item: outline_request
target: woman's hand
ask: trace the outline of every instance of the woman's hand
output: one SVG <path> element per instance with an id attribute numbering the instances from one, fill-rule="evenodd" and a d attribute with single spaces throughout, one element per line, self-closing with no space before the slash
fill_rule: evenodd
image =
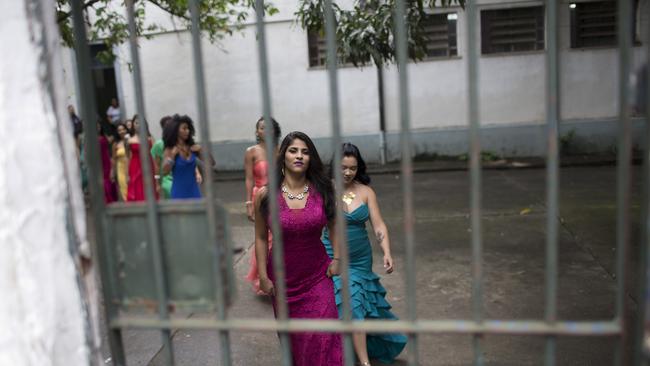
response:
<path id="1" fill-rule="evenodd" d="M 201 185 L 203 181 L 202 175 L 197 171 L 195 174 L 196 181 L 198 185 Z"/>
<path id="2" fill-rule="evenodd" d="M 327 272 L 327 277 L 331 277 L 340 275 L 339 260 L 337 259 L 333 259 L 328 267 Z"/>
<path id="3" fill-rule="evenodd" d="M 174 146 L 171 150 L 171 157 L 172 159 L 176 157 L 177 154 L 178 156 L 179 151 L 180 151 L 178 147 L 179 146 Z"/>
<path id="4" fill-rule="evenodd" d="M 201 152 L 201 146 L 199 144 L 195 144 L 190 147 L 190 151 L 191 151 L 198 154 Z"/>
<path id="5" fill-rule="evenodd" d="M 394 268 L 393 260 L 391 255 L 389 254 L 385 255 L 384 254 L 383 261 L 385 270 L 386 268 L 386 273 L 388 273 L 389 274 L 393 272 Z"/>
<path id="6" fill-rule="evenodd" d="M 275 290 L 273 282 L 267 277 L 265 278 L 260 278 L 260 289 L 266 294 L 270 296 L 275 296 Z"/>

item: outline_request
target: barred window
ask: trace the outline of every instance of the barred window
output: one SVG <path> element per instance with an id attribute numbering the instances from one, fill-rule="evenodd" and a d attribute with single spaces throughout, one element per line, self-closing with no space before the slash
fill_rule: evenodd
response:
<path id="1" fill-rule="evenodd" d="M 595 1 L 572 3 L 569 6 L 570 10 L 571 28 L 571 48 L 604 47 L 614 47 L 618 44 L 617 37 L 617 5 L 616 1 L 607 0 L 609 1 Z M 635 0 L 633 9 L 634 15 L 632 19 L 632 33 L 633 41 L 638 44 L 638 31 L 637 26 L 639 1 Z"/>
<path id="2" fill-rule="evenodd" d="M 434 58 L 455 56 L 458 54 L 457 47 L 457 13 L 447 13 L 445 14 L 427 14 L 422 21 L 422 24 L 426 41 L 426 58 Z"/>
<path id="3" fill-rule="evenodd" d="M 308 34 L 308 42 L 309 64 L 310 67 L 325 66 L 326 64 L 327 53 L 326 44 L 326 39 L 317 32 L 309 31 Z"/>
<path id="4" fill-rule="evenodd" d="M 482 54 L 505 53 L 511 53 L 531 51 L 544 50 L 545 46 L 545 39 L 544 8 L 541 6 L 533 7 L 522 7 L 502 9 L 491 9 L 481 11 L 481 46 Z"/>

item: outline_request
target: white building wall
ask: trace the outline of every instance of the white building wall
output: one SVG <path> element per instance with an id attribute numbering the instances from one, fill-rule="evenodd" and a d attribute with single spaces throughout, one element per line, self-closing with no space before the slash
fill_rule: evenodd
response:
<path id="1" fill-rule="evenodd" d="M 294 0 L 274 1 L 280 12 L 269 19 L 266 26 L 273 114 L 281 124 L 284 132 L 301 130 L 316 138 L 330 136 L 329 98 L 326 69 L 309 67 L 307 36 L 293 18 L 298 3 Z M 252 141 L 254 122 L 262 113 L 255 25 L 252 14 L 244 30 L 215 44 L 203 41 L 204 59 L 212 140 L 219 143 Z M 545 51 L 521 54 L 481 55 L 479 61 L 481 125 L 497 127 L 537 125 L 545 121 Z M 561 115 L 564 120 L 575 121 L 611 120 L 617 116 L 618 57 L 616 48 L 574 50 L 569 48 L 570 32 L 568 1 L 561 6 L 560 24 Z M 418 62 L 409 64 L 411 124 L 414 129 L 430 130 L 461 129 L 467 127 L 467 51 L 465 28 L 465 13 L 458 7 L 436 11 L 457 10 L 458 57 Z M 190 33 L 184 30 L 157 35 L 151 40 L 141 39 L 140 55 L 143 72 L 147 116 L 155 136 L 161 135 L 156 121 L 165 114 L 184 113 L 197 117 Z M 339 73 L 342 126 L 344 134 L 351 136 L 376 136 L 379 132 L 376 70 L 371 66 L 363 68 L 341 67 Z M 385 71 L 385 89 L 388 132 L 399 131 L 398 110 L 399 106 L 396 67 L 390 66 Z M 126 65 L 129 59 L 128 45 L 123 45 L 119 52 L 122 65 L 119 77 L 123 83 L 124 100 L 129 111 L 135 111 L 131 73 Z M 512 6 L 543 5 L 541 1 L 479 0 L 479 9 Z M 641 0 L 639 33 L 643 44 L 647 42 L 648 0 Z M 639 66 L 643 57 L 643 47 L 634 47 L 633 54 L 635 68 Z M 159 11 L 151 13 L 156 17 L 169 17 Z M 476 45 L 480 49 L 480 33 Z"/>

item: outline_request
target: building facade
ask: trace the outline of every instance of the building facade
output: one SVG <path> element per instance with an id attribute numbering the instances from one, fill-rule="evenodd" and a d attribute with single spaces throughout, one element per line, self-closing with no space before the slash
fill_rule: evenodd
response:
<path id="1" fill-rule="evenodd" d="M 479 20 L 478 32 L 480 113 L 483 149 L 503 156 L 542 156 L 545 150 L 545 63 L 547 35 L 544 2 L 535 0 L 478 0 Z M 561 1 L 559 18 L 561 97 L 561 135 L 570 136 L 576 150 L 587 152 L 602 152 L 611 149 L 616 143 L 618 104 L 618 55 L 616 45 L 616 1 Z M 466 153 L 468 117 L 466 18 L 463 8 L 432 8 L 427 19 L 428 57 L 408 65 L 411 117 L 415 155 L 456 155 Z M 301 28 L 293 16 L 298 6 L 296 0 L 275 0 L 279 13 L 267 19 L 266 25 L 273 115 L 281 124 L 283 133 L 299 129 L 313 137 L 327 160 L 331 154 L 329 140 L 331 132 L 330 105 L 326 70 L 322 61 L 324 43 Z M 255 24 L 253 15 L 243 30 L 215 44 L 203 40 L 211 139 L 219 170 L 242 169 L 244 149 L 253 143 L 254 125 L 262 111 Z M 196 118 L 197 114 L 190 34 L 187 30 L 161 32 L 149 40 L 141 39 L 140 50 L 147 117 L 153 134 L 159 136 L 158 119 L 163 115 L 181 113 Z M 339 74 L 342 131 L 345 139 L 358 144 L 369 162 L 374 163 L 380 160 L 379 138 L 380 134 L 377 72 L 373 65 L 358 68 L 342 64 Z M 396 65 L 384 69 L 387 155 L 389 161 L 399 159 L 399 98 Z M 115 67 L 118 94 L 127 113 L 134 114 L 135 104 L 132 77 L 128 67 L 129 57 L 128 44 L 117 50 L 118 58 Z M 633 65 L 635 71 L 643 64 L 648 40 L 648 0 L 639 0 L 635 2 Z M 169 30 L 174 27 L 168 16 L 152 7 L 146 15 Z M 635 144 L 640 144 L 641 119 L 634 120 Z"/>

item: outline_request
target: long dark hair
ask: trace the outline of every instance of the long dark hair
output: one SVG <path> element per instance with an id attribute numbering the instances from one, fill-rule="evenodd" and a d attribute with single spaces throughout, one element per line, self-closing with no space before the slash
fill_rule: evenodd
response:
<path id="1" fill-rule="evenodd" d="M 128 129 L 125 124 L 124 122 L 117 122 L 119 123 L 115 124 L 115 142 L 119 142 L 122 141 L 122 138 L 119 133 L 119 128 L 120 126 L 124 127 L 128 135 Z"/>
<path id="2" fill-rule="evenodd" d="M 140 133 L 140 129 L 135 127 L 136 122 L 137 120 L 139 125 L 140 124 L 144 123 L 145 129 L 147 133 L 147 137 L 148 139 L 151 135 L 148 125 L 147 121 L 143 119 L 144 120 L 140 120 L 138 114 L 135 114 L 132 118 L 132 128 L 130 132 L 129 132 L 131 136 L 139 135 Z"/>
<path id="3" fill-rule="evenodd" d="M 360 151 L 357 146 L 351 143 L 347 142 L 342 144 L 341 151 L 341 157 L 354 157 L 357 161 L 357 171 L 354 180 L 362 184 L 366 185 L 370 185 L 371 179 L 367 173 L 367 167 L 365 162 L 361 155 Z M 329 175 L 332 180 L 334 177 L 334 169 L 340 169 L 340 162 L 336 163 L 333 157 L 330 163 Z"/>
<path id="4" fill-rule="evenodd" d="M 169 148 L 173 148 L 177 144 L 178 140 L 179 130 L 182 124 L 187 124 L 190 131 L 190 134 L 186 143 L 189 147 L 195 144 L 194 140 L 195 130 L 192 119 L 186 115 L 180 115 L 176 114 L 172 117 L 172 121 L 166 123 L 163 133 L 162 139 L 165 147 Z"/>
<path id="5" fill-rule="evenodd" d="M 310 182 L 312 187 L 320 194 L 323 199 L 323 207 L 328 221 L 332 222 L 336 213 L 334 193 L 332 184 L 324 169 L 324 165 L 312 140 L 305 134 L 301 132 L 295 131 L 287 134 L 280 145 L 278 155 L 276 161 L 276 180 L 279 187 L 284 179 L 284 161 L 286 152 L 292 142 L 297 138 L 306 144 L 309 151 L 309 162 L 306 174 L 306 179 Z M 267 194 L 262 199 L 260 203 L 260 208 L 262 213 L 266 218 L 269 215 L 268 198 L 271 194 Z"/>
<path id="6" fill-rule="evenodd" d="M 274 129 L 274 141 L 276 145 L 279 141 L 281 134 L 281 128 L 279 124 L 275 119 L 271 117 L 271 121 Z M 257 121 L 255 125 L 256 131 L 259 127 L 260 122 L 265 121 L 263 116 L 261 116 Z M 260 143 L 259 136 L 258 138 L 256 134 L 257 143 Z"/>

